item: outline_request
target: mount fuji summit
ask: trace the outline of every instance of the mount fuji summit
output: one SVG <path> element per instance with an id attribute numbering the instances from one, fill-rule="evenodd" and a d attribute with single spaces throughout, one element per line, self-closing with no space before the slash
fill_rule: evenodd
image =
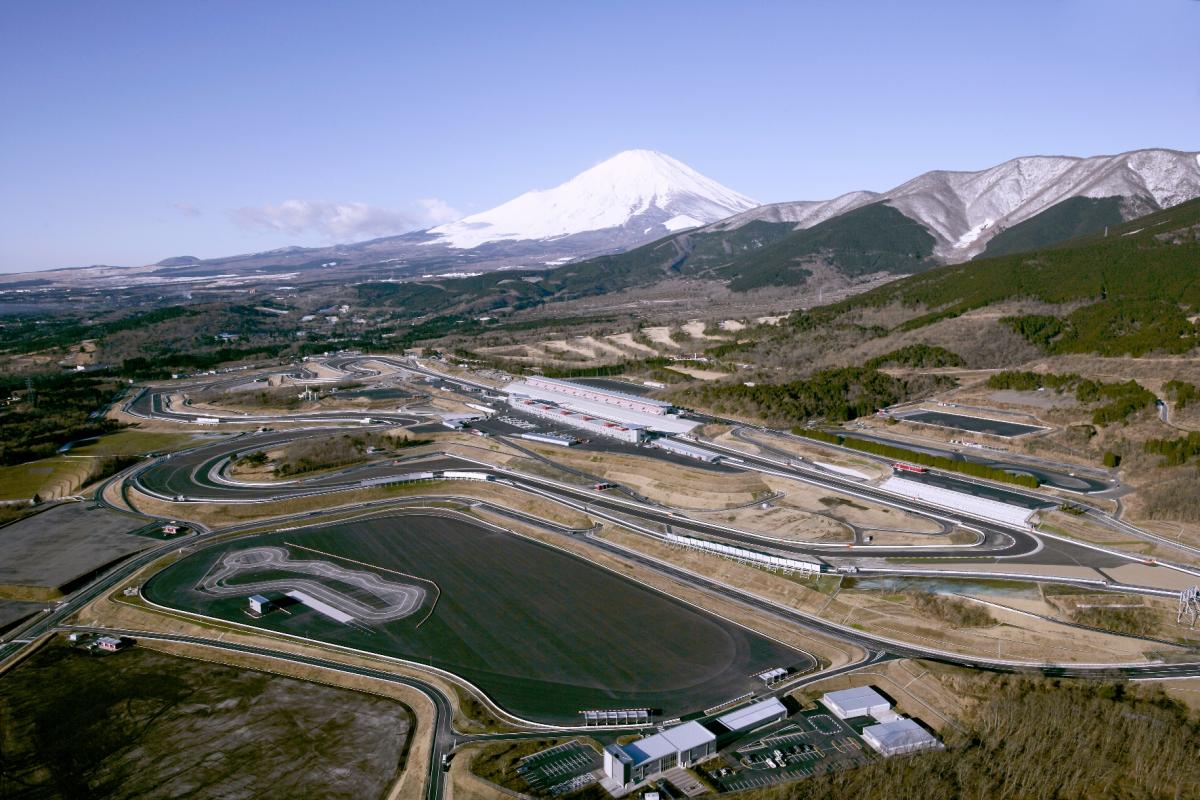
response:
<path id="1" fill-rule="evenodd" d="M 757 202 L 722 185 L 668 155 L 652 150 L 635 149 L 622 152 L 551 189 L 530 191 L 492 209 L 429 230 L 431 242 L 465 250 L 501 241 L 543 241 L 583 235 L 611 247 L 625 247 L 676 231 L 708 224 L 759 206 Z"/>

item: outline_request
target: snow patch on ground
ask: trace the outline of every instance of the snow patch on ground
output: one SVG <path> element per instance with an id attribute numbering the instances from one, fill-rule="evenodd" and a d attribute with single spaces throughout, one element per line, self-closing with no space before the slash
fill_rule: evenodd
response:
<path id="1" fill-rule="evenodd" d="M 971 228 L 956 241 L 953 246 L 958 249 L 967 247 L 976 242 L 986 229 L 987 230 L 992 224 L 994 220 L 988 219 Z"/>
<path id="2" fill-rule="evenodd" d="M 681 214 L 671 218 L 662 224 L 668 230 L 672 232 L 700 226 L 704 224 L 703 222 L 685 214 Z"/>

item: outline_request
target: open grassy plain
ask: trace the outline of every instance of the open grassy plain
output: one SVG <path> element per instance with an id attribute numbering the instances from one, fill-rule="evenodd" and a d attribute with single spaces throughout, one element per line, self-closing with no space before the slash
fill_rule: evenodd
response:
<path id="1" fill-rule="evenodd" d="M 198 800 L 288 800 L 302 796 L 354 800 L 385 797 L 404 764 L 412 720 L 409 708 L 389 699 L 305 681 L 169 655 L 138 647 L 110 656 L 97 656 L 74 650 L 59 639 L 27 659 L 0 681 L 0 735 L 4 756 L 0 777 L 0 797 L 74 800 L 78 798 L 194 798 Z"/>

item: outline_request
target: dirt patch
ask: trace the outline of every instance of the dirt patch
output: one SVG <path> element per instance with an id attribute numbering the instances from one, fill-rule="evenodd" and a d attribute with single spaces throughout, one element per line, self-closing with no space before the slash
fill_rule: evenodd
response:
<path id="1" fill-rule="evenodd" d="M 655 327 L 646 327 L 642 329 L 644 334 L 654 343 L 670 349 L 679 349 L 680 345 L 671 338 L 671 328 L 667 326 L 657 326 Z"/>
<path id="2" fill-rule="evenodd" d="M 146 521 L 85 503 L 67 503 L 20 520 L 0 529 L 0 595 L 16 599 L 51 599 L 70 584 L 155 543 L 152 539 L 130 533 L 146 526 Z M 32 595 L 17 588 L 46 590 L 44 594 Z"/>
<path id="3" fill-rule="evenodd" d="M 654 356 L 658 354 L 657 350 L 634 340 L 632 333 L 622 333 L 605 337 L 610 341 L 616 345 L 624 349 L 634 351 L 643 356 Z"/>
<path id="4" fill-rule="evenodd" d="M 728 374 L 720 371 L 681 366 L 677 364 L 671 367 L 672 370 L 682 373 L 699 380 L 717 380 L 727 378 Z"/>

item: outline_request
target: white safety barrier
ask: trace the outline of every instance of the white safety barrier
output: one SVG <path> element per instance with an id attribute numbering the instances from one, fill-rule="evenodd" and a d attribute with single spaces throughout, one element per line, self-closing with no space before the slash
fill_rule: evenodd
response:
<path id="1" fill-rule="evenodd" d="M 879 488 L 910 498 L 942 507 L 968 513 L 974 516 L 1024 528 L 1028 527 L 1028 520 L 1034 510 L 943 488 L 893 476 L 881 484 Z"/>
<path id="2" fill-rule="evenodd" d="M 762 566 L 771 569 L 776 569 L 788 572 L 799 572 L 807 574 L 816 574 L 821 572 L 821 563 L 781 557 L 702 539 L 669 533 L 664 536 L 668 542 L 691 549 L 695 549 Z"/>

